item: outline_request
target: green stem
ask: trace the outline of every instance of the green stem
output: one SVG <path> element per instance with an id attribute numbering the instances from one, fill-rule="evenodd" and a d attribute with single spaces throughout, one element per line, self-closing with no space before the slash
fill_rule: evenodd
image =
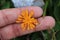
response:
<path id="1" fill-rule="evenodd" d="M 48 6 L 48 2 L 47 0 L 44 8 L 43 18 L 46 14 L 46 10 Z"/>
<path id="2" fill-rule="evenodd" d="M 59 1 L 57 6 L 60 6 L 60 1 Z"/>
<path id="3" fill-rule="evenodd" d="M 46 37 L 44 33 L 43 32 L 42 30 L 41 32 L 43 36 L 44 40 L 46 40 L 46 38 L 44 37 Z"/>
<path id="4" fill-rule="evenodd" d="M 56 40 L 55 34 L 57 33 L 53 30 L 55 29 L 51 30 L 53 31 L 52 39 L 50 40 Z"/>

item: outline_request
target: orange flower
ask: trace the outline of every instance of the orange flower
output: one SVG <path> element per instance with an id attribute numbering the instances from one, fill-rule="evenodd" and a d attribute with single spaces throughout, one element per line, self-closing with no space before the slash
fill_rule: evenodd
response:
<path id="1" fill-rule="evenodd" d="M 38 23 L 38 21 L 34 18 L 32 17 L 34 13 L 34 11 L 32 9 L 30 12 L 27 10 L 23 10 L 21 15 L 19 15 L 17 20 L 16 23 L 21 23 L 21 27 L 23 30 L 27 30 L 25 29 L 30 30 L 35 28 L 35 27 Z"/>

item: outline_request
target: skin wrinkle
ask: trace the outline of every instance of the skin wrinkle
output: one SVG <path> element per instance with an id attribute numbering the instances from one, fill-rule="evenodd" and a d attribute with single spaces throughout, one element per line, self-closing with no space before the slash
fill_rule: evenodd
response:
<path id="1" fill-rule="evenodd" d="M 14 38 L 16 37 L 16 30 L 14 30 L 14 26 L 15 28 L 14 23 L 12 26 L 11 24 L 12 30 L 13 33 L 11 34 L 15 34 L 14 35 L 13 39 Z M 11 39 L 12 39 L 12 38 L 8 38 Z M 16 29 L 17 29 L 17 28 L 16 27 Z"/>
<path id="2" fill-rule="evenodd" d="M 3 19 L 5 24 L 8 24 L 9 22 L 7 15 L 4 15 L 6 14 L 2 11 L 1 10 L 2 13 L 1 14 L 3 15 Z"/>
<path id="3" fill-rule="evenodd" d="M 4 40 L 3 36 L 1 35 L 1 33 L 0 33 L 0 38 L 1 38 L 1 40 Z M 1 32 L 1 31 L 0 31 Z"/>
<path id="4" fill-rule="evenodd" d="M 2 36 L 1 31 L 0 29 L 0 40 L 8 40 L 10 39 L 6 39 Z"/>
<path id="5" fill-rule="evenodd" d="M 20 35 L 19 27 L 17 25 L 15 26 L 17 29 L 16 29 L 17 30 L 17 33 L 18 33 L 17 36 L 19 36 Z M 19 34 L 19 35 L 18 35 Z"/>
<path id="6" fill-rule="evenodd" d="M 19 11 L 20 9 L 20 13 L 16 13 L 18 19 L 18 15 L 21 15 L 21 8 L 18 8 Z M 15 23 L 16 23 L 16 22 L 15 21 Z"/>
<path id="7" fill-rule="evenodd" d="M 6 15 L 5 10 L 7 11 L 10 11 L 8 9 L 2 10 L 1 11 L 2 13 L 1 14 L 3 15 L 4 23 L 6 24 L 10 24 L 11 19 L 10 21 L 9 16 L 10 15 Z M 17 14 L 16 15 L 17 18 L 20 13 L 19 10 L 21 9 L 19 8 L 17 8 L 17 10 L 15 10 L 14 14 Z M 16 13 L 15 13 L 16 11 L 18 12 Z M 12 10 L 13 12 L 13 9 Z M 15 20 L 16 20 L 16 19 L 15 18 Z"/>
<path id="8" fill-rule="evenodd" d="M 0 24 L 4 23 L 5 25 L 5 21 L 4 20 L 6 19 L 4 19 L 2 11 L 0 11 L 1 13 L 2 18 L 3 22 L 1 23 L 0 21 Z"/>
<path id="9" fill-rule="evenodd" d="M 17 12 L 18 13 L 15 13 L 18 18 L 18 15 L 21 15 L 21 10 L 21 8 L 16 8 L 18 9 L 16 10 Z M 18 11 L 17 11 L 18 10 L 20 10 L 20 12 Z M 15 23 L 16 23 L 16 22 L 15 21 Z"/>
<path id="10" fill-rule="evenodd" d="M 1 28 L 0 30 L 0 34 L 1 40 L 5 40 L 4 39 L 1 33 Z"/>
<path id="11" fill-rule="evenodd" d="M 15 25 L 12 25 L 13 30 L 16 36 L 20 36 L 21 35 L 17 35 L 20 34 L 19 28 Z M 18 18 L 18 15 L 20 15 L 22 10 L 21 9 L 22 8 L 18 8 L 18 10 L 20 10 L 20 13 L 16 13 L 17 15 Z"/>
<path id="12" fill-rule="evenodd" d="M 18 18 L 18 15 L 21 15 L 21 8 L 16 8 L 18 9 L 14 10 L 18 12 L 14 14 L 16 14 L 16 19 L 15 20 Z M 15 9 L 15 8 L 14 7 L 14 9 Z M 20 10 L 20 11 L 19 12 L 19 10 Z M 15 22 L 15 23 L 16 23 L 17 22 Z"/>
<path id="13" fill-rule="evenodd" d="M 19 30 L 17 26 L 13 24 L 12 27 L 13 31 L 15 35 L 16 36 L 20 36 L 17 34 L 20 34 Z"/>
<path id="14" fill-rule="evenodd" d="M 0 34 L 0 40 L 1 40 L 1 32 Z"/>
<path id="15" fill-rule="evenodd" d="M 10 25 L 12 26 L 12 30 L 15 37 L 16 35 L 16 33 L 13 27 L 14 27 L 14 25 Z"/>

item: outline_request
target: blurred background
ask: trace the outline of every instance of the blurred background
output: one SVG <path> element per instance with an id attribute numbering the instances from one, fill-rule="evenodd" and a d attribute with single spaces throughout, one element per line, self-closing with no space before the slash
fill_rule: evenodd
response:
<path id="1" fill-rule="evenodd" d="M 43 15 L 46 16 L 44 15 L 48 15 L 54 17 L 56 21 L 56 23 L 55 27 L 51 30 L 47 30 L 36 32 L 22 36 L 20 37 L 14 38 L 11 40 L 60 40 L 60 0 L 42 0 L 44 1 L 44 5 L 42 4 L 43 5 L 38 7 L 42 7 L 42 8 L 44 11 Z M 10 0 L 0 0 L 0 10 L 10 8 L 15 8 L 15 4 L 12 4 L 14 3 Z M 35 5 L 34 3 L 33 7 Z M 37 6 L 38 6 L 38 5 L 37 4 Z"/>

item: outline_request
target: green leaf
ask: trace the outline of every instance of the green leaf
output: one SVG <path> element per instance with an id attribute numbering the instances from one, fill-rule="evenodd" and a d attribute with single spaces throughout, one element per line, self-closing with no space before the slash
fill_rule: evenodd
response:
<path id="1" fill-rule="evenodd" d="M 10 8 L 10 2 L 6 2 L 2 7 L 2 9 L 9 8 Z"/>
<path id="2" fill-rule="evenodd" d="M 56 34 L 56 39 L 59 40 L 60 40 L 60 32 L 59 30 Z"/>
<path id="3" fill-rule="evenodd" d="M 60 29 L 60 23 L 58 22 L 56 22 L 56 24 L 54 28 L 55 31 L 59 31 Z"/>
<path id="4" fill-rule="evenodd" d="M 26 36 L 20 36 L 22 37 L 17 37 L 10 40 L 26 40 Z"/>
<path id="5" fill-rule="evenodd" d="M 43 36 L 42 36 L 41 32 L 36 32 L 32 34 L 31 39 L 32 40 L 43 40 Z"/>
<path id="6" fill-rule="evenodd" d="M 60 6 L 56 6 L 54 9 L 54 15 L 57 21 L 60 21 Z"/>

